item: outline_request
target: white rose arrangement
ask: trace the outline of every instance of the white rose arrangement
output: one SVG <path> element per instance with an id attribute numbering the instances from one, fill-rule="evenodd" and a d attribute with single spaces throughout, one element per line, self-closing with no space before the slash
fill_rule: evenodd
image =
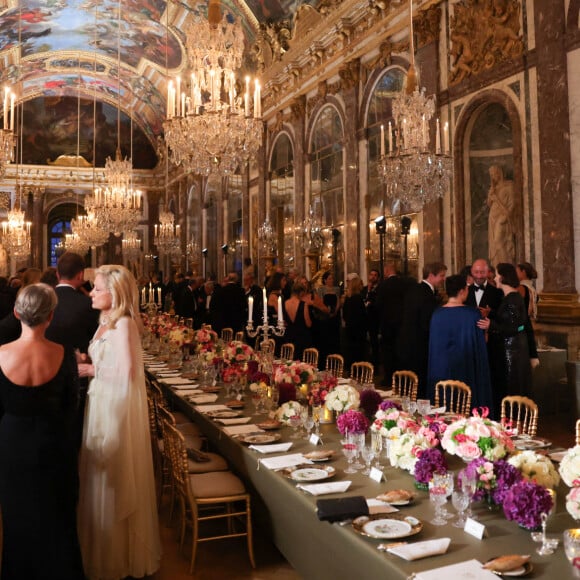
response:
<path id="1" fill-rule="evenodd" d="M 576 446 L 568 450 L 561 462 L 559 470 L 561 476 L 565 483 L 570 487 L 576 487 L 580 486 L 580 445 L 576 445 Z"/>
<path id="2" fill-rule="evenodd" d="M 358 409 L 360 402 L 360 397 L 358 392 L 352 385 L 338 385 L 328 392 L 325 399 L 325 404 L 326 408 L 332 411 L 343 412 L 352 409 Z"/>
<path id="3" fill-rule="evenodd" d="M 302 410 L 302 406 L 296 401 L 289 401 L 282 404 L 276 412 L 277 419 L 285 424 L 289 424 L 290 418 L 300 414 Z"/>
<path id="4" fill-rule="evenodd" d="M 520 471 L 524 479 L 533 481 L 542 486 L 553 489 L 557 486 L 560 481 L 560 477 L 552 462 L 548 457 L 538 454 L 531 450 L 527 450 L 512 456 L 507 461 Z"/>

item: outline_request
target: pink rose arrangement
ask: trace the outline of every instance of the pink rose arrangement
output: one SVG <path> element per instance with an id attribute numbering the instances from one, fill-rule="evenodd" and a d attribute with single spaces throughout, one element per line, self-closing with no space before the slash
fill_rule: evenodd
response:
<path id="1" fill-rule="evenodd" d="M 336 422 L 339 432 L 344 436 L 348 434 L 365 434 L 369 426 L 369 422 L 364 413 L 351 409 L 339 415 Z"/>
<path id="2" fill-rule="evenodd" d="M 248 345 L 240 341 L 232 341 L 227 344 L 223 350 L 222 355 L 225 364 L 233 365 L 236 364 L 242 364 L 247 362 L 253 358 L 254 354 L 254 350 Z"/>
<path id="3" fill-rule="evenodd" d="M 331 390 L 337 386 L 338 382 L 337 378 L 330 374 L 328 374 L 319 382 L 313 384 L 308 396 L 308 404 L 314 406 L 321 406 L 325 404 L 326 396 Z"/>
<path id="4" fill-rule="evenodd" d="M 406 431 L 415 432 L 419 429 L 419 425 L 412 415 L 393 406 L 384 409 L 380 408 L 375 415 L 375 419 L 371 427 L 372 431 L 380 432 L 383 437 L 397 437 Z"/>
<path id="5" fill-rule="evenodd" d="M 282 363 L 276 367 L 274 373 L 274 382 L 277 384 L 292 384 L 296 386 L 303 384 L 310 385 L 314 379 L 314 367 L 309 364 L 297 361 L 296 361 Z"/>
<path id="6" fill-rule="evenodd" d="M 458 456 L 467 461 L 482 457 L 492 461 L 503 458 L 514 449 L 514 444 L 502 425 L 488 418 L 488 408 L 483 408 L 479 411 L 473 408 L 473 415 L 468 418 L 462 418 L 452 423 L 446 428 L 441 441 L 441 445 L 448 453 Z"/>
<path id="7" fill-rule="evenodd" d="M 195 331 L 193 338 L 197 345 L 197 351 L 202 352 L 215 351 L 215 345 L 218 339 L 217 333 L 215 331 L 201 328 Z"/>

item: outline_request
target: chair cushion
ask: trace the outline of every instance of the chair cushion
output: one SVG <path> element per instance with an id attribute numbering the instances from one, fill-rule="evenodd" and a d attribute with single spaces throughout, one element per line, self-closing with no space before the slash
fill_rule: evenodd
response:
<path id="1" fill-rule="evenodd" d="M 194 435 L 184 434 L 185 443 L 186 449 L 194 449 L 199 450 L 203 447 L 205 443 L 205 439 Z"/>
<path id="2" fill-rule="evenodd" d="M 198 425 L 195 424 L 190 421 L 189 422 L 179 423 L 176 424 L 176 428 L 184 435 L 189 435 L 202 436 L 203 434 Z"/>
<path id="3" fill-rule="evenodd" d="M 245 493 L 245 489 L 241 480 L 231 472 L 227 471 L 214 472 L 199 474 L 193 474 L 189 476 L 192 492 L 195 497 L 201 499 L 206 499 L 216 497 L 224 497 L 237 495 Z"/>
<path id="4" fill-rule="evenodd" d="M 212 472 L 227 471 L 228 465 L 225 459 L 220 455 L 213 453 L 206 453 L 202 454 L 208 459 L 204 461 L 198 461 L 190 454 L 191 450 L 188 450 L 188 469 L 189 473 L 199 474 Z M 195 451 L 196 455 L 200 451 Z"/>
<path id="5" fill-rule="evenodd" d="M 171 411 L 171 415 L 174 417 L 176 424 L 184 423 L 188 423 L 191 422 L 191 418 L 186 415 L 185 413 L 178 411 Z"/>

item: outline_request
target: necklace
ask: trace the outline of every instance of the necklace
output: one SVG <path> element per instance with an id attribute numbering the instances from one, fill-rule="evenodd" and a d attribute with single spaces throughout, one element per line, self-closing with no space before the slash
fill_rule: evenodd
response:
<path id="1" fill-rule="evenodd" d="M 108 316 L 103 316 L 99 321 L 100 326 L 105 326 L 109 325 L 110 321 L 110 317 Z"/>

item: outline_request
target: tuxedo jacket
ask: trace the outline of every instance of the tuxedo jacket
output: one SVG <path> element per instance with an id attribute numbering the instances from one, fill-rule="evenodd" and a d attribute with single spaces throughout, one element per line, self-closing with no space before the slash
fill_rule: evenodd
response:
<path id="1" fill-rule="evenodd" d="M 475 307 L 489 307 L 491 310 L 490 315 L 491 319 L 499 307 L 504 296 L 503 291 L 488 283 L 485 286 L 479 305 L 477 304 L 474 285 L 470 285 L 468 291 L 468 296 L 464 304 Z"/>
<path id="2" fill-rule="evenodd" d="M 46 332 L 46 338 L 72 349 L 78 349 L 83 353 L 87 352 L 89 343 L 95 333 L 98 326 L 99 311 L 92 308 L 92 301 L 89 297 L 69 286 L 57 286 L 55 290 L 58 300 L 53 319 Z"/>

